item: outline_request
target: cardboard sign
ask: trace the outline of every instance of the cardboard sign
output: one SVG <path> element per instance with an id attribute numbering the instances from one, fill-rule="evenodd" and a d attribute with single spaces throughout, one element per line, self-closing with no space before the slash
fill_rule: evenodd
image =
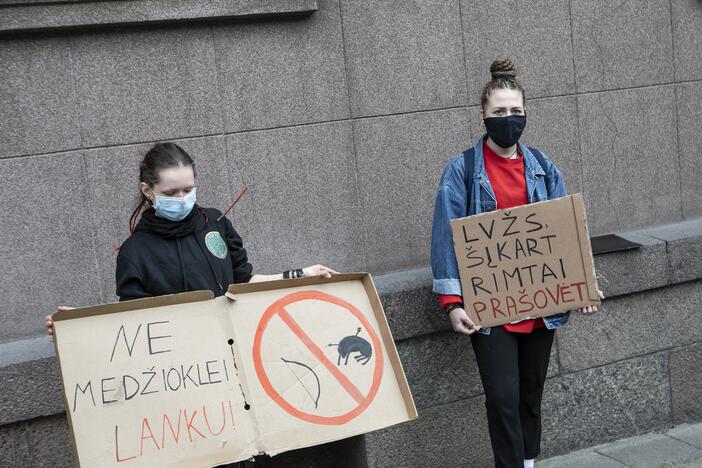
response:
<path id="1" fill-rule="evenodd" d="M 227 295 L 215 299 L 209 290 L 64 311 L 54 315 L 55 343 L 64 387 L 67 412 L 79 466 L 140 466 L 207 467 L 247 459 L 259 453 L 272 454 L 349 437 L 416 418 L 417 413 L 375 288 L 369 274 L 342 274 L 326 280 L 320 277 L 229 286 Z"/>
<path id="2" fill-rule="evenodd" d="M 482 326 L 494 326 L 553 314 L 600 303 L 582 197 L 578 194 L 558 199 L 451 220 L 452 233 L 466 311 L 471 319 Z"/>

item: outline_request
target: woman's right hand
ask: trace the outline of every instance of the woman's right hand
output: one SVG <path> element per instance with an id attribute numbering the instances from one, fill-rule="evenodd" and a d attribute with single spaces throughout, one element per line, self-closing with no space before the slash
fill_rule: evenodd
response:
<path id="1" fill-rule="evenodd" d="M 47 329 L 47 333 L 51 341 L 53 341 L 53 321 L 51 315 L 47 315 L 46 317 L 45 315 L 45 325 Z M 62 311 L 74 309 L 74 307 L 66 306 L 58 306 L 56 310 L 56 312 L 60 312 Z"/>
<path id="2" fill-rule="evenodd" d="M 452 310 L 449 314 L 449 317 L 454 331 L 468 335 L 470 335 L 477 331 L 481 328 L 479 325 L 475 325 L 472 321 L 468 316 L 466 312 L 463 308 L 457 307 Z"/>

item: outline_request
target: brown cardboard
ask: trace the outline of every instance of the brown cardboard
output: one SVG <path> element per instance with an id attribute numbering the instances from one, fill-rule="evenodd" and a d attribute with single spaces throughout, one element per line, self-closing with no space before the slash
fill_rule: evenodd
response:
<path id="1" fill-rule="evenodd" d="M 558 313 L 600 303 L 597 284 L 587 228 L 585 211 L 581 193 L 558 199 L 451 220 L 451 225 L 465 308 L 472 321 L 482 326 L 494 326 Z"/>
<path id="2" fill-rule="evenodd" d="M 214 298 L 213 291 L 194 291 L 184 293 L 145 298 L 128 301 L 71 309 L 55 313 L 52 316 L 53 322 L 91 316 L 151 308 L 202 301 Z"/>
<path id="3" fill-rule="evenodd" d="M 371 275 L 359 273 L 281 281 L 231 285 L 226 296 L 213 299 L 209 290 L 72 310 L 55 314 L 55 344 L 61 369 L 66 407 L 79 466 L 211 466 L 246 459 L 263 451 L 272 455 L 288 450 L 332 441 L 414 419 L 417 414 Z M 358 347 L 342 357 L 338 343 L 349 337 Z"/>

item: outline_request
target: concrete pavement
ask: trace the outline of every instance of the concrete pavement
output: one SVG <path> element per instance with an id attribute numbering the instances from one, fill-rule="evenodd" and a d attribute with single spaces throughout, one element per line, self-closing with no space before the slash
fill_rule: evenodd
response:
<path id="1" fill-rule="evenodd" d="M 537 460 L 536 467 L 541 468 L 669 468 L 675 467 L 694 468 L 702 468 L 702 423 L 679 425 L 663 433 L 651 433 L 640 436 L 624 439 L 541 461 Z"/>

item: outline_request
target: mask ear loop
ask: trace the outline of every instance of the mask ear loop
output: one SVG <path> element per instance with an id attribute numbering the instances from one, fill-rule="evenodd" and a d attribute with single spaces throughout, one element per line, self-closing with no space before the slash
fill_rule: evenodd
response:
<path id="1" fill-rule="evenodd" d="M 152 191 L 154 190 L 150 190 L 151 196 L 146 196 L 147 208 L 148 209 L 154 209 L 155 207 L 157 195 Z"/>
<path id="2" fill-rule="evenodd" d="M 473 136 L 472 140 L 475 141 L 476 139 L 481 137 L 487 133 L 487 131 L 484 124 L 484 112 L 481 107 L 479 115 L 480 116 L 477 129 L 477 135 L 471 135 Z"/>
<path id="3" fill-rule="evenodd" d="M 473 136 L 472 140 L 475 141 L 483 136 L 487 134 L 487 130 L 485 127 L 483 118 L 480 118 L 478 124 L 477 131 L 477 135 L 471 135 Z"/>

